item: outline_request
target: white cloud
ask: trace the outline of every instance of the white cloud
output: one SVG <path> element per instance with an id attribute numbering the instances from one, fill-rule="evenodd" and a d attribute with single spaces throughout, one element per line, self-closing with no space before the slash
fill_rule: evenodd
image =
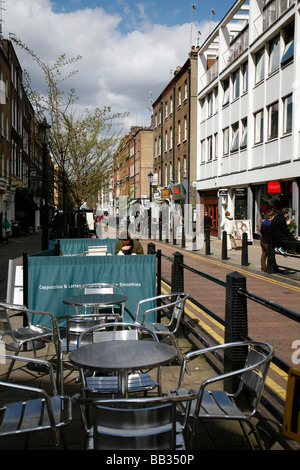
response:
<path id="1" fill-rule="evenodd" d="M 50 0 L 16 0 L 5 3 L 3 33 L 6 38 L 11 31 L 44 61 L 53 62 L 63 53 L 69 58 L 81 55 L 83 59 L 74 66 L 79 72 L 67 83 L 68 88 L 74 87 L 80 99 L 79 104 L 83 107 L 100 106 L 111 106 L 113 111 L 130 112 L 131 116 L 126 124 L 150 125 L 150 91 L 152 91 L 154 101 L 172 77 L 170 71 L 187 61 L 190 45 L 190 24 L 168 27 L 161 24 L 152 25 L 147 22 L 147 12 L 140 3 L 134 18 L 129 10 L 125 16 L 107 14 L 102 8 L 79 10 L 73 13 L 54 13 Z M 39 77 L 30 57 L 16 47 L 22 68 L 28 70 L 32 78 L 33 87 L 37 88 L 41 86 L 43 76 Z M 144 24 L 139 23 L 139 29 L 121 30 L 124 20 L 133 22 L 138 20 L 138 15 L 142 15 Z M 203 39 L 208 31 L 209 23 L 194 26 L 195 33 L 200 28 Z"/>

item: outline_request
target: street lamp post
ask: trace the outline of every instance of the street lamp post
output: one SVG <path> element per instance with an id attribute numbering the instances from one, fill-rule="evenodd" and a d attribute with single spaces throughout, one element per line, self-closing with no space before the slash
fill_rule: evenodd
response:
<path id="1" fill-rule="evenodd" d="M 47 250 L 48 248 L 48 228 L 49 220 L 48 222 L 49 213 L 48 202 L 49 194 L 48 179 L 49 175 L 48 154 L 48 150 L 49 134 L 51 126 L 47 122 L 45 118 L 39 125 L 41 134 L 42 152 L 42 182 L 43 186 L 42 190 L 43 192 L 42 197 L 43 199 L 41 207 L 42 229 L 42 251 Z"/>
<path id="2" fill-rule="evenodd" d="M 153 175 L 151 171 L 150 171 L 148 175 L 149 187 L 149 199 L 150 203 L 148 221 L 148 238 L 151 239 L 151 227 L 152 209 L 151 205 L 152 203 L 152 193 Z"/>

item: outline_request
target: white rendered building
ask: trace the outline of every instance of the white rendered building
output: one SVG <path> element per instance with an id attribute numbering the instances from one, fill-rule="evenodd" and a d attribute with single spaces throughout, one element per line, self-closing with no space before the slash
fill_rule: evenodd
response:
<path id="1" fill-rule="evenodd" d="M 300 183 L 300 43 L 300 0 L 238 0 L 199 49 L 198 62 L 197 162 L 195 186 L 199 202 L 203 203 L 213 219 L 213 234 L 220 236 L 220 224 L 227 209 L 236 220 L 246 219 L 250 220 L 252 235 L 256 238 L 265 212 L 271 208 L 278 210 L 283 207 L 289 207 L 299 229 L 300 221 L 299 187 Z"/>

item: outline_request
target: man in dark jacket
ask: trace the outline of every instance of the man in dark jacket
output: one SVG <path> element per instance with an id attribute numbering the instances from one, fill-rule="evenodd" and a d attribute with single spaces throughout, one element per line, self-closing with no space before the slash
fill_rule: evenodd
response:
<path id="1" fill-rule="evenodd" d="M 275 251 L 279 252 L 284 255 L 286 252 L 285 250 L 289 248 L 288 240 L 295 241 L 295 237 L 291 233 L 288 228 L 287 222 L 289 215 L 289 208 L 283 208 L 272 221 L 271 226 L 271 235 L 274 248 L 275 246 Z"/>

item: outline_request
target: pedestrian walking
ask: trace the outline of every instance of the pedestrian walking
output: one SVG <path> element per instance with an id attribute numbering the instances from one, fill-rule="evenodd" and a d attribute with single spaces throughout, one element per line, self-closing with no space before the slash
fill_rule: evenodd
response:
<path id="1" fill-rule="evenodd" d="M 221 224 L 221 228 L 227 233 L 227 248 L 229 251 L 232 250 L 232 246 L 231 241 L 234 231 L 234 222 L 232 217 L 231 216 L 229 211 L 226 211 L 225 213 L 225 217 Z"/>
<path id="2" fill-rule="evenodd" d="M 260 232 L 262 237 L 260 243 L 262 251 L 261 256 L 261 271 L 266 273 L 267 269 L 267 263 L 268 249 L 271 237 L 271 223 L 275 216 L 275 210 L 271 210 L 266 212 L 265 216 L 265 220 L 262 221 Z"/>

